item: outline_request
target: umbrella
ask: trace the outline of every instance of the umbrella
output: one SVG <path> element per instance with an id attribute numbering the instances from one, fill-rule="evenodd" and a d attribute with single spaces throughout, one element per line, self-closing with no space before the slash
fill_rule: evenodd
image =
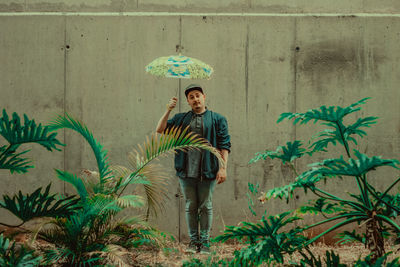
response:
<path id="1" fill-rule="evenodd" d="M 181 55 L 172 55 L 174 56 L 160 57 L 154 60 L 146 66 L 146 71 L 151 74 L 161 77 L 179 78 L 194 79 L 209 79 L 213 71 L 213 68 L 205 63 L 197 59 Z"/>

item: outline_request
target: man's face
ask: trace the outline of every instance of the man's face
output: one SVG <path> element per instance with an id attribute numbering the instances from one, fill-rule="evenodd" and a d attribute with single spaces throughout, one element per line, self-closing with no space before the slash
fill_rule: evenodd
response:
<path id="1" fill-rule="evenodd" d="M 194 90 L 190 92 L 189 93 L 187 96 L 187 101 L 188 103 L 192 108 L 195 112 L 200 112 L 204 110 L 205 108 L 205 95 L 203 94 L 198 90 Z"/>

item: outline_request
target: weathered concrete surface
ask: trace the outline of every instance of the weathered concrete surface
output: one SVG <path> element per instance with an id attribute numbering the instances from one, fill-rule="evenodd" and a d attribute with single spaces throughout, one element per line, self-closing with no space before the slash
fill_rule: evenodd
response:
<path id="1" fill-rule="evenodd" d="M 37 123 L 46 123 L 56 114 L 61 114 L 64 109 L 64 54 L 63 50 L 64 40 L 64 18 L 60 17 L 23 17 L 19 18 L 11 17 L 2 17 L 0 24 L 0 110 L 6 109 L 9 115 L 16 111 L 21 117 L 25 112 L 29 118 L 34 118 Z M 20 189 L 25 193 L 29 193 L 41 186 L 45 186 L 52 182 L 52 192 L 64 192 L 64 184 L 56 179 L 54 168 L 63 169 L 64 165 L 64 152 L 50 152 L 38 145 L 33 146 L 25 145 L 20 149 L 32 149 L 26 156 L 31 159 L 36 167 L 27 174 L 17 174 L 11 175 L 4 170 L 0 170 L 0 193 L 14 194 Z M 11 216 L 6 216 L 3 209 L 0 209 L 2 221 L 10 222 Z M 58 136 L 61 142 L 64 142 L 62 131 Z M 4 140 L 1 136 L 1 144 L 4 144 Z"/>
<path id="2" fill-rule="evenodd" d="M 371 0 L 339 0 L 329 3 L 319 0 L 288 0 L 284 1 L 280 0 L 221 0 L 217 1 L 211 0 L 177 0 L 173 1 L 155 0 L 98 0 L 94 1 L 76 0 L 3 0 L 0 4 L 0 12 L 18 12 L 22 11 L 29 12 L 135 12 L 139 11 L 160 12 L 192 12 L 196 13 L 207 12 L 239 12 L 262 13 L 335 13 L 343 14 L 354 13 L 398 13 L 400 10 L 400 3 L 396 0 L 383 0 L 379 1 Z"/>
<path id="3" fill-rule="evenodd" d="M 133 13 L 121 15 L 40 16 L 0 16 L 0 86 L 1 90 L 0 107 L 26 114 L 44 122 L 65 111 L 85 122 L 108 151 L 111 163 L 128 166 L 126 154 L 152 132 L 168 101 L 180 87 L 178 111 L 189 110 L 182 89 L 193 81 L 156 78 L 145 73 L 144 66 L 157 57 L 177 53 L 177 46 L 182 48 L 182 54 L 201 59 L 214 67 L 215 73 L 210 81 L 195 81 L 204 84 L 208 108 L 227 116 L 233 145 L 228 168 L 228 182 L 216 187 L 214 234 L 219 233 L 225 225 L 235 225 L 240 221 L 253 219 L 247 207 L 247 182 L 259 183 L 262 191 L 290 182 L 294 176 L 290 169 L 276 161 L 267 160 L 248 165 L 255 152 L 266 150 L 275 150 L 276 146 L 298 138 L 307 142 L 315 131 L 306 126 L 293 126 L 291 122 L 275 123 L 281 112 L 301 112 L 323 105 L 348 105 L 365 97 L 372 97 L 359 115 L 380 116 L 379 124 L 367 130 L 369 137 L 360 142 L 359 149 L 369 155 L 381 155 L 386 158 L 400 158 L 399 81 L 399 61 L 400 17 L 364 16 L 360 17 L 316 16 L 234 16 L 182 16 L 170 14 L 166 16 L 137 16 Z M 1 171 L 0 193 L 12 193 L 21 188 L 25 193 L 52 180 L 55 191 L 70 193 L 72 189 L 56 180 L 53 168 L 64 168 L 78 174 L 83 168 L 95 169 L 95 161 L 89 146 L 74 132 L 60 132 L 60 137 L 67 145 L 64 151 L 51 153 L 36 147 L 30 154 L 36 161 L 37 168 L 26 175 L 10 175 Z M 183 218 L 183 201 L 175 196 L 179 191 L 177 182 L 174 178 L 169 186 L 171 198 L 166 203 L 167 213 L 153 221 L 162 229 L 185 238 L 186 228 Z M 297 202 L 272 201 L 256 208 L 261 216 L 266 207 L 270 215 L 294 207 L 308 199 L 300 192 Z M 327 188 L 340 195 L 355 187 L 347 179 L 343 184 L 336 181 L 328 182 Z M 396 173 L 388 168 L 374 173 L 379 188 L 395 177 Z M 168 173 L 173 173 L 171 157 L 162 161 Z M 359 12 L 370 2 L 364 1 L 358 6 L 353 2 L 351 10 Z M 303 171 L 311 160 L 307 158 L 297 166 Z M 246 4 L 238 1 L 229 3 L 240 6 Z M 253 7 L 263 3 L 252 0 Z M 326 156 L 338 156 L 337 151 Z M 72 1 L 76 6 L 80 5 L 80 1 Z M 394 2 L 386 7 L 395 8 Z M 112 2 L 102 1 L 105 6 Z M 323 159 L 325 154 L 316 158 Z"/>

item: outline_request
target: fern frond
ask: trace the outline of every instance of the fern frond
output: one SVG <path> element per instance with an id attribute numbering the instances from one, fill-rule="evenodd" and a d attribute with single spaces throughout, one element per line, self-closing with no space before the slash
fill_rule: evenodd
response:
<path id="1" fill-rule="evenodd" d="M 49 126 L 50 130 L 55 130 L 64 128 L 68 128 L 74 130 L 80 134 L 84 137 L 91 147 L 95 155 L 96 160 L 100 175 L 100 183 L 103 184 L 110 178 L 111 171 L 109 167 L 107 152 L 99 142 L 94 138 L 92 133 L 87 127 L 87 126 L 71 117 L 71 116 L 67 114 L 64 116 L 58 116 Z"/>
<path id="2" fill-rule="evenodd" d="M 21 124 L 21 119 L 17 113 L 12 113 L 12 119 L 10 120 L 7 113 L 4 108 L 0 120 L 0 135 L 4 137 L 8 142 L 12 146 L 16 149 L 19 145 L 27 143 L 36 143 L 41 145 L 50 151 L 55 150 L 62 150 L 56 146 L 64 146 L 58 139 L 56 139 L 57 133 L 49 133 L 50 129 L 46 126 L 43 128 L 41 124 L 37 125 L 34 120 L 30 120 L 24 113 L 24 122 L 25 123 Z"/>

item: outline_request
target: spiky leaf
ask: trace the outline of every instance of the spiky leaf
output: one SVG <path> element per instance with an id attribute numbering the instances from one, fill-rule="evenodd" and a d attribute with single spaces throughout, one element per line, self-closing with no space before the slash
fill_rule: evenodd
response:
<path id="1" fill-rule="evenodd" d="M 261 159 L 272 158 L 270 159 L 278 158 L 282 160 L 283 164 L 287 162 L 291 162 L 298 158 L 302 157 L 305 153 L 311 154 L 310 152 L 306 152 L 306 149 L 302 148 L 302 144 L 300 140 L 296 140 L 293 142 L 287 142 L 286 146 L 278 146 L 276 150 L 272 151 L 258 152 L 254 158 L 249 161 L 249 164 L 254 163 Z"/>
<path id="2" fill-rule="evenodd" d="M 16 195 L 15 194 L 12 198 L 7 195 L 3 195 L 3 200 L 0 204 L 0 206 L 8 210 L 24 222 L 39 217 L 65 217 L 70 215 L 74 213 L 77 208 L 78 199 L 75 199 L 75 195 L 57 200 L 55 195 L 51 195 L 49 194 L 51 184 L 49 184 L 43 193 L 41 192 L 42 188 L 39 188 L 31 194 L 23 195 L 21 191 Z"/>
<path id="3" fill-rule="evenodd" d="M 15 149 L 20 145 L 26 143 L 37 143 L 41 145 L 50 151 L 54 150 L 61 150 L 56 146 L 61 146 L 62 144 L 57 138 L 56 140 L 57 133 L 49 133 L 50 128 L 46 126 L 44 128 L 41 124 L 37 125 L 34 120 L 30 120 L 24 113 L 24 122 L 25 123 L 21 124 L 21 119 L 17 113 L 12 113 L 12 119 L 10 120 L 7 112 L 3 109 L 2 117 L 0 117 L 0 135 L 4 137 Z"/>
<path id="4" fill-rule="evenodd" d="M 103 184 L 107 182 L 107 179 L 112 178 L 110 177 L 111 171 L 109 165 L 107 154 L 107 151 L 103 149 L 103 146 L 94 138 L 92 133 L 87 127 L 87 126 L 71 117 L 71 116 L 67 114 L 64 116 L 58 116 L 49 126 L 50 129 L 55 130 L 64 128 L 68 128 L 73 130 L 77 132 L 83 136 L 91 147 L 95 155 L 96 160 L 100 175 L 100 183 Z"/>

